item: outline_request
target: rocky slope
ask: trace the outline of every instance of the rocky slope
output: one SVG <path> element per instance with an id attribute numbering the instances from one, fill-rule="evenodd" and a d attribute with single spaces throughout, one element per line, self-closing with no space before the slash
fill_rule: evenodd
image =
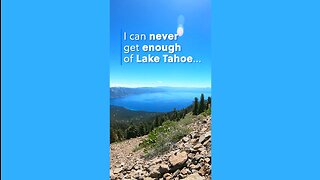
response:
<path id="1" fill-rule="evenodd" d="M 159 179 L 167 180 L 171 179 L 202 180 L 206 180 L 211 179 L 211 116 L 199 118 L 199 115 L 189 126 L 193 131 L 175 144 L 171 151 L 163 155 L 148 159 L 143 158 L 143 151 L 141 150 L 133 152 L 134 148 L 147 137 L 141 137 L 128 140 L 123 142 L 111 144 L 111 151 L 110 158 L 111 162 L 110 169 L 110 179 L 137 179 L 146 180 Z"/>

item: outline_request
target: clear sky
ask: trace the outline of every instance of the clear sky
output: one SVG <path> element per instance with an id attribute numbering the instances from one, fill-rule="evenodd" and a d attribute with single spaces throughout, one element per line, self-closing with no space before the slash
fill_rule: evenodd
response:
<path id="1" fill-rule="evenodd" d="M 211 31 L 210 26 L 211 9 L 210 0 L 111 0 L 111 37 L 110 82 L 111 87 L 117 86 L 128 87 L 145 87 L 164 86 L 187 87 L 211 87 L 211 54 L 210 50 L 211 38 L 210 33 Z M 182 51 L 177 53 L 177 55 L 192 55 L 194 59 L 201 60 L 201 63 L 121 63 L 121 56 L 126 55 L 121 53 L 121 31 L 129 33 L 176 33 L 180 22 L 184 19 L 183 24 L 184 33 L 177 41 L 182 47 Z M 138 45 L 147 44 L 154 44 L 154 42 L 146 41 L 139 41 Z M 176 41 L 161 41 L 160 44 L 174 44 Z M 122 46 L 131 43 L 127 41 L 122 41 Z M 164 53 L 152 53 L 152 54 L 161 56 Z"/>

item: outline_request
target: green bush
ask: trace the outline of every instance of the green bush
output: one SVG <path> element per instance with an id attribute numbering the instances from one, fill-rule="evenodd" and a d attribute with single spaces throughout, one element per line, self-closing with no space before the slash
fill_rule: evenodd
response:
<path id="1" fill-rule="evenodd" d="M 149 133 L 147 139 L 144 140 L 139 146 L 143 148 L 144 148 L 144 152 L 146 153 L 146 157 L 151 157 L 156 156 L 170 150 L 174 144 L 180 140 L 181 138 L 190 133 L 190 129 L 189 129 L 185 126 L 193 121 L 192 119 L 192 115 L 188 113 L 185 118 L 177 122 L 178 121 L 167 121 L 162 124 L 162 126 L 159 126 Z"/>
<path id="2" fill-rule="evenodd" d="M 210 116 L 211 114 L 211 108 L 206 109 L 203 113 L 200 113 L 205 116 Z"/>

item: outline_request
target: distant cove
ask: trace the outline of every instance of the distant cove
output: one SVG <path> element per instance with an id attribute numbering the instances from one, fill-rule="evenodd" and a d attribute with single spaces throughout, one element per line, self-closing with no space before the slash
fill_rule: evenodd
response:
<path id="1" fill-rule="evenodd" d="M 140 111 L 155 112 L 170 112 L 175 108 L 178 110 L 182 109 L 192 104 L 194 97 L 200 98 L 202 92 L 205 96 L 205 100 L 209 96 L 211 96 L 211 89 L 198 89 L 174 90 L 172 89 L 169 91 L 150 92 L 135 94 L 130 94 L 125 96 L 113 98 L 112 97 L 110 101 L 111 105 L 120 106 L 132 110 Z"/>

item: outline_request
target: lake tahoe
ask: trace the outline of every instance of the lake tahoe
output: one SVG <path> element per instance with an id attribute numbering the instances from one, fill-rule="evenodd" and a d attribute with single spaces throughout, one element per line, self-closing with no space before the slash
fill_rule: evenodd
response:
<path id="1" fill-rule="evenodd" d="M 195 97 L 199 97 L 197 98 L 200 99 L 201 92 L 191 91 L 174 91 L 172 92 L 167 91 L 163 92 L 155 92 L 129 95 L 124 97 L 114 98 L 110 100 L 111 105 L 120 106 L 132 110 L 140 111 L 155 112 L 170 112 L 175 108 L 178 110 L 185 108 L 193 103 Z M 210 89 L 209 91 L 203 92 L 206 100 L 211 94 Z"/>

